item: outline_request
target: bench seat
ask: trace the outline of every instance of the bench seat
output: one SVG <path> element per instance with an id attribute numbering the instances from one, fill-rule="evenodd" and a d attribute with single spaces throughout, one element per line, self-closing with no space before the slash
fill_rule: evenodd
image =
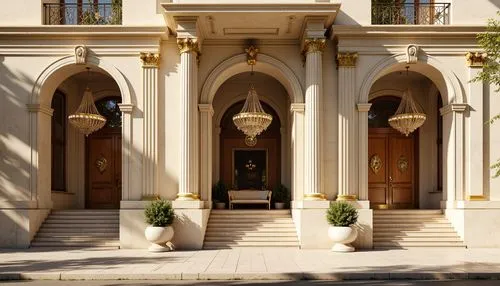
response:
<path id="1" fill-rule="evenodd" d="M 270 208 L 271 197 L 272 191 L 248 190 L 238 190 L 240 191 L 233 190 L 228 191 L 229 199 L 229 209 L 233 209 L 233 204 L 267 204 L 269 210 Z"/>

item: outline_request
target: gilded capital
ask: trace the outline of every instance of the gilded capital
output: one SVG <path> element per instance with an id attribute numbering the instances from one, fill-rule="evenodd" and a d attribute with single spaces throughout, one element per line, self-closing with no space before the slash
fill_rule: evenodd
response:
<path id="1" fill-rule="evenodd" d="M 140 54 L 140 58 L 143 64 L 143 67 L 159 67 L 160 61 L 160 55 L 155 53 L 149 53 L 141 52 Z"/>
<path id="2" fill-rule="evenodd" d="M 179 54 L 193 52 L 195 53 L 199 56 L 200 53 L 199 48 L 198 40 L 195 38 L 179 38 L 177 39 L 177 43 L 179 50 Z"/>
<path id="3" fill-rule="evenodd" d="M 305 54 L 311 53 L 314 52 L 323 52 L 326 46 L 326 39 L 324 38 L 318 38 L 320 39 L 315 38 L 313 39 L 305 39 L 304 43 L 304 47 L 302 53 Z"/>
<path id="4" fill-rule="evenodd" d="M 336 59 L 337 61 L 337 65 L 340 67 L 355 67 L 358 56 L 358 55 L 355 51 L 354 53 L 346 52 L 340 53 L 340 51 L 337 55 Z"/>
<path id="5" fill-rule="evenodd" d="M 469 52 L 464 56 L 466 56 L 467 66 L 472 67 L 482 67 L 485 60 L 486 60 L 487 55 L 486 53 L 474 52 L 476 53 L 470 52 Z"/>

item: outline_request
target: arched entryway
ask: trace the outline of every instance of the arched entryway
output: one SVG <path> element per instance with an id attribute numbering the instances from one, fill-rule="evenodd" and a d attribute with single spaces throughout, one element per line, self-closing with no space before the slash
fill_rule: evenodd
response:
<path id="1" fill-rule="evenodd" d="M 273 120 L 268 129 L 258 136 L 256 145 L 248 144 L 245 140 L 245 135 L 237 129 L 231 118 L 242 109 L 244 102 L 240 101 L 232 105 L 224 114 L 221 121 L 220 144 L 221 179 L 225 184 L 233 189 L 273 189 L 279 184 L 281 184 L 281 138 L 280 129 L 281 123 L 278 115 L 269 105 L 262 103 L 264 110 L 273 116 Z"/>

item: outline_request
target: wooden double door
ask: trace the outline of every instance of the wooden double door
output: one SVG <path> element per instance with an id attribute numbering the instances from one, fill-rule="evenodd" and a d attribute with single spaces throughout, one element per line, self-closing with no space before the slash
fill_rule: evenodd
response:
<path id="1" fill-rule="evenodd" d="M 372 209 L 409 209 L 417 207 L 418 199 L 416 195 L 417 170 L 416 157 L 416 135 L 411 134 L 407 137 L 401 134 L 397 133 L 391 128 L 370 128 L 369 135 L 368 160 L 369 198 Z"/>
<path id="2" fill-rule="evenodd" d="M 106 128 L 91 135 L 87 138 L 87 180 L 86 207 L 93 209 L 118 209 L 120 205 L 121 195 L 121 184 L 122 180 L 121 175 L 121 133 L 120 129 L 114 128 Z"/>

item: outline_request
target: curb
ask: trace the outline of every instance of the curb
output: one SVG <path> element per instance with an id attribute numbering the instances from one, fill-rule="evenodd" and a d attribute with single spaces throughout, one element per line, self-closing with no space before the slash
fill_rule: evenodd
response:
<path id="1" fill-rule="evenodd" d="M 290 281 L 305 280 L 328 280 L 332 281 L 355 280 L 475 280 L 479 279 L 500 280 L 500 273 L 498 272 L 404 272 L 366 272 L 326 273 L 316 272 L 294 273 L 163 273 L 88 273 L 48 272 L 27 272 L 25 273 L 0 273 L 0 281 L 13 280 L 286 280 Z"/>

